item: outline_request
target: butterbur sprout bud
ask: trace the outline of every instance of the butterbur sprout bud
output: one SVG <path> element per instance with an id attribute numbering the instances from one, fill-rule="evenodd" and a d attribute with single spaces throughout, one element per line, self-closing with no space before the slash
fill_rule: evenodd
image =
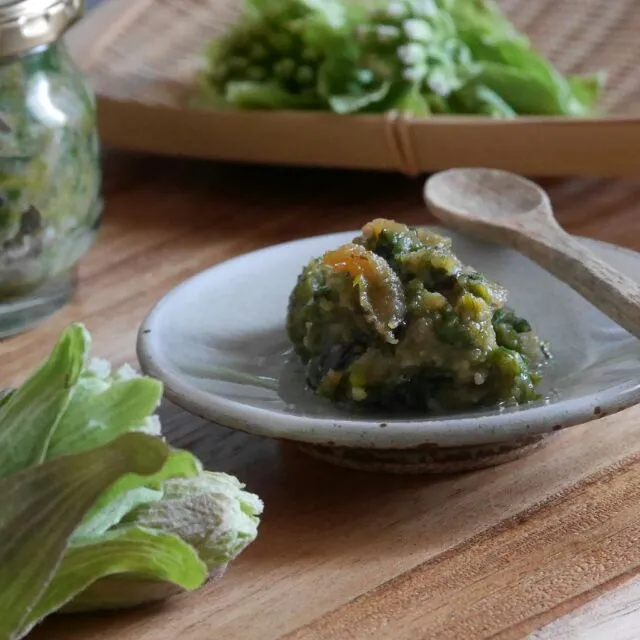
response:
<path id="1" fill-rule="evenodd" d="M 130 524 L 174 533 L 193 546 L 210 571 L 225 565 L 241 553 L 257 536 L 259 517 L 263 508 L 261 500 L 256 496 L 244 490 L 244 486 L 235 477 L 222 473 L 204 472 L 198 477 L 169 480 L 163 487 L 164 496 L 162 500 L 148 504 L 132 513 L 128 519 Z"/>
<path id="2" fill-rule="evenodd" d="M 105 360 L 90 360 L 91 337 L 83 325 L 76 323 L 64 330 L 47 359 L 30 376 L 26 382 L 3 399 L 0 431 L 18 423 L 28 404 L 32 430 L 18 429 L 16 451 L 30 450 L 47 435 L 47 448 L 41 460 L 5 456 L 0 473 L 5 488 L 0 506 L 0 548 L 11 548 L 17 559 L 3 574 L 4 601 L 0 596 L 0 637 L 17 640 L 24 637 L 32 627 L 54 612 L 89 611 L 128 608 L 194 590 L 223 575 L 225 568 L 256 538 L 263 505 L 259 497 L 251 493 L 232 475 L 204 471 L 199 460 L 187 451 L 171 448 L 163 441 L 156 411 L 162 399 L 163 384 L 125 365 L 115 370 Z M 31 527 L 34 512 L 50 518 L 42 527 Z M 42 548 L 53 555 L 51 563 L 44 563 L 33 550 Z M 10 602 L 19 615 L 7 619 L 3 605 Z M 22 575 L 28 575 L 34 589 L 20 589 Z M 60 508 L 47 511 L 53 501 Z"/>
<path id="3" fill-rule="evenodd" d="M 296 79 L 302 84 L 308 84 L 313 82 L 314 78 L 314 73 L 310 66 L 302 66 L 297 69 L 296 74 Z"/>
<path id="4" fill-rule="evenodd" d="M 196 477 L 171 479 L 163 484 L 163 499 L 139 507 L 125 517 L 121 527 L 142 527 L 145 531 L 175 535 L 193 547 L 204 564 L 211 581 L 221 577 L 229 563 L 239 555 L 257 536 L 259 520 L 264 505 L 257 496 L 244 490 L 244 486 L 234 477 L 223 473 L 205 472 Z M 171 583 L 128 575 L 124 576 L 115 575 L 97 581 L 75 598 L 63 611 L 74 612 L 127 608 L 146 603 L 165 599 L 180 592 L 180 588 Z"/>

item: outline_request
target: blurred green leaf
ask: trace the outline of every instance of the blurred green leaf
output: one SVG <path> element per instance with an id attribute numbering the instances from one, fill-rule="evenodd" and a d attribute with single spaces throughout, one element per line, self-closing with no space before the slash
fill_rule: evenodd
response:
<path id="1" fill-rule="evenodd" d="M 318 101 L 315 97 L 291 94 L 274 84 L 251 82 L 231 82 L 227 84 L 225 98 L 228 103 L 241 108 L 266 109 L 310 109 L 318 106 Z"/>
<path id="2" fill-rule="evenodd" d="M 458 91 L 453 97 L 452 101 L 459 113 L 473 113 L 485 115 L 497 118 L 509 118 L 517 115 L 510 105 L 505 102 L 500 95 L 491 89 L 485 86 L 476 84 L 472 84 Z"/>

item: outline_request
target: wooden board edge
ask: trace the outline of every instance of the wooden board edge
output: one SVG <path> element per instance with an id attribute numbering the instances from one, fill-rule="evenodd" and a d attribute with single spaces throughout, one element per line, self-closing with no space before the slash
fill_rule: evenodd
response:
<path id="1" fill-rule="evenodd" d="M 570 123 L 521 121 L 500 125 L 496 123 L 464 121 L 411 121 L 407 124 L 377 116 L 340 116 L 322 113 L 213 111 L 129 102 L 103 96 L 99 98 L 99 120 L 102 139 L 106 145 L 132 151 L 224 161 L 312 167 L 393 171 L 414 175 L 460 166 L 486 166 L 540 177 L 559 178 L 578 176 L 598 178 L 640 178 L 640 120 L 575 121 Z M 390 132 L 390 127 L 399 127 L 400 137 Z"/>

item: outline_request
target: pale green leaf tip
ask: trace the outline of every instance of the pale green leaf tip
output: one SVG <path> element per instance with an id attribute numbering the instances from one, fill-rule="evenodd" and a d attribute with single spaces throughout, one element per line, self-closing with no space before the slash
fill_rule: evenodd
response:
<path id="1" fill-rule="evenodd" d="M 110 444 L 117 447 L 130 462 L 134 473 L 145 476 L 154 474 L 160 471 L 168 459 L 169 455 L 169 448 L 162 440 L 154 436 L 136 432 L 131 432 L 120 436 Z"/>

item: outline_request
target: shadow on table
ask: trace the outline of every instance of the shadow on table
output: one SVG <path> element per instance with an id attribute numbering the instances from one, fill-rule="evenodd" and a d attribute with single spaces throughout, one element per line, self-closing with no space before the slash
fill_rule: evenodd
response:
<path id="1" fill-rule="evenodd" d="M 105 156 L 106 219 L 129 233 L 145 238 L 150 230 L 171 229 L 171 242 L 177 242 L 195 253 L 205 250 L 214 252 L 213 263 L 232 255 L 299 238 L 357 228 L 375 217 L 391 218 L 411 224 L 434 223 L 421 198 L 425 176 L 413 178 L 393 173 L 225 164 L 215 162 L 137 155 L 108 151 Z M 540 183 L 549 190 L 560 222 L 571 232 L 579 227 L 581 233 L 624 244 L 624 231 L 608 234 L 602 220 L 602 207 L 625 207 L 637 201 L 640 187 L 636 181 L 545 180 Z M 598 194 L 592 206 L 584 204 L 590 193 Z M 585 226 L 585 219 L 592 219 L 594 227 Z M 221 246 L 223 254 L 215 253 Z"/>
<path id="2" fill-rule="evenodd" d="M 202 242 L 244 240 L 254 231 L 255 248 L 300 237 L 353 228 L 375 217 L 394 217 L 411 222 L 424 222 L 427 216 L 421 193 L 424 180 L 394 174 L 328 170 L 228 165 L 199 161 L 126 155 L 110 152 L 105 161 L 106 216 L 126 219 L 126 223 L 131 232 L 148 226 L 170 225 L 178 234 L 196 229 Z M 140 206 L 135 206 L 139 196 Z"/>
<path id="3" fill-rule="evenodd" d="M 190 416 L 168 403 L 163 409 L 163 422 L 169 439 L 174 445 L 187 448 L 200 457 L 209 469 L 231 473 L 240 478 L 250 491 L 258 493 L 266 504 L 259 540 L 246 552 L 250 557 L 246 563 L 263 565 L 287 563 L 289 555 L 305 554 L 326 558 L 352 555 L 356 546 L 364 561 L 375 560 L 380 551 L 377 545 L 367 545 L 374 538 L 389 542 L 387 553 L 393 554 L 392 542 L 395 535 L 417 535 L 412 520 L 420 519 L 425 523 L 415 545 L 420 545 L 420 537 L 428 537 L 430 521 L 424 519 L 430 511 L 437 514 L 439 536 L 449 500 L 470 483 L 472 473 L 453 476 L 420 475 L 416 476 L 391 475 L 354 471 L 330 465 L 310 458 L 291 443 L 283 443 L 224 428 Z M 290 545 L 293 538 L 299 543 L 295 548 Z M 322 547 L 317 544 L 319 534 L 323 541 Z M 441 544 L 437 539 L 429 543 Z"/>

